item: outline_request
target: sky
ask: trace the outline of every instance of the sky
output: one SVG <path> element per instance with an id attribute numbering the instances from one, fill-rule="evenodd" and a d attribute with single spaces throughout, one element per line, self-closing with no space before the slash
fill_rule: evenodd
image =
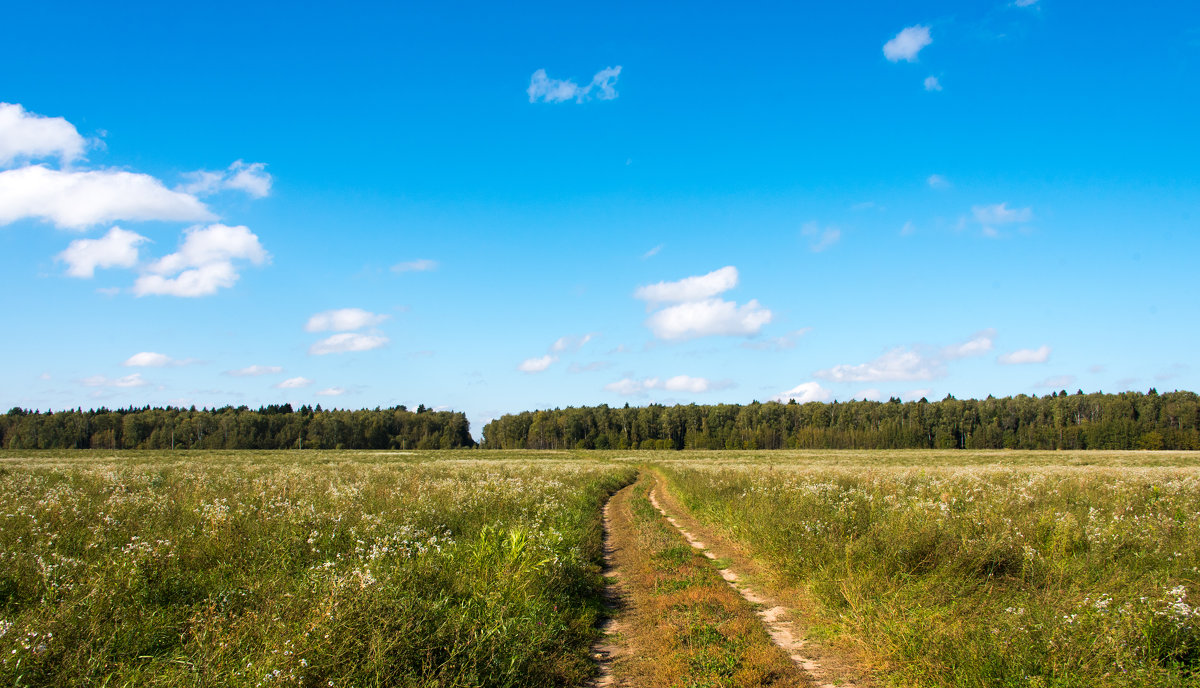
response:
<path id="1" fill-rule="evenodd" d="M 1200 389 L 1200 312 L 1196 276 L 1200 226 L 1200 4 L 1049 0 L 1001 2 L 672 4 L 494 3 L 17 3 L 0 26 L 0 276 L 5 324 L 0 368 L 0 406 L 34 408 L 307 404 L 350 409 L 422 404 L 467 412 L 477 439 L 486 421 L 508 412 L 573 405 L 975 397 L 1083 391 Z"/>

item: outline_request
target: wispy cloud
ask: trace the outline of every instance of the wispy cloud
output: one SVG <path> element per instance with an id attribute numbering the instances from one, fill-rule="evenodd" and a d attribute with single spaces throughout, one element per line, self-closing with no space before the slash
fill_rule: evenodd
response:
<path id="1" fill-rule="evenodd" d="M 178 186 L 178 191 L 201 196 L 211 195 L 225 190 L 238 190 L 244 192 L 254 198 L 263 198 L 269 195 L 273 181 L 272 176 L 265 171 L 266 163 L 247 163 L 238 159 L 225 170 L 217 171 L 200 170 L 183 174 L 188 181 Z"/>
<path id="2" fill-rule="evenodd" d="M 1063 389 L 1074 385 L 1077 378 L 1073 375 L 1065 374 L 1056 376 L 1049 377 L 1039 382 L 1035 386 L 1040 388 Z"/>
<path id="3" fill-rule="evenodd" d="M 338 353 L 364 352 L 385 346 L 390 340 L 382 335 L 347 332 L 333 335 L 315 343 L 309 348 L 309 353 L 313 355 L 325 355 Z"/>
<path id="4" fill-rule="evenodd" d="M 360 308 L 344 308 L 319 312 L 311 316 L 304 327 L 307 332 L 340 331 L 349 331 L 376 326 L 388 320 L 390 316 L 382 314 L 376 314 Z"/>
<path id="5" fill-rule="evenodd" d="M 665 379 L 654 377 L 635 379 L 630 376 L 603 386 L 605 390 L 624 396 L 640 396 L 651 390 L 657 390 L 688 393 L 702 393 L 730 388 L 734 385 L 729 381 L 720 381 L 714 382 L 702 377 L 694 377 L 686 375 L 679 375 Z"/>
<path id="6" fill-rule="evenodd" d="M 90 387 L 131 388 L 142 387 L 150 384 L 142 378 L 140 372 L 129 375 L 114 379 L 109 378 L 103 375 L 96 375 L 81 379 L 80 382 L 83 386 Z"/>
<path id="7" fill-rule="evenodd" d="M 293 377 L 280 382 L 272 386 L 277 389 L 297 389 L 306 387 L 312 384 L 312 380 L 304 377 Z"/>
<path id="8" fill-rule="evenodd" d="M 911 347 L 894 347 L 872 361 L 855 365 L 841 364 L 814 373 L 815 377 L 836 382 L 870 382 L 893 381 L 930 380 L 945 375 L 946 362 L 954 360 L 984 355 L 992 349 L 996 330 L 988 329 L 975 333 L 965 341 L 943 347 L 932 354 L 926 349 Z"/>
<path id="9" fill-rule="evenodd" d="M 542 372 L 549 368 L 552 364 L 559 359 L 555 356 L 548 354 L 540 357 L 530 358 L 525 360 L 518 365 L 518 370 L 527 373 L 537 373 Z"/>
<path id="10" fill-rule="evenodd" d="M 812 328 L 805 327 L 788 333 L 781 336 L 760 340 L 745 341 L 740 346 L 744 348 L 765 351 L 783 351 L 795 348 L 798 340 L 810 332 Z"/>
<path id="11" fill-rule="evenodd" d="M 645 260 L 650 258 L 656 255 L 664 248 L 664 244 L 659 244 L 645 252 L 642 256 L 642 259 Z"/>
<path id="12" fill-rule="evenodd" d="M 121 365 L 125 367 L 178 367 L 192 364 L 198 362 L 193 359 L 174 359 L 164 354 L 155 352 L 139 352 L 126 359 Z"/>
<path id="13" fill-rule="evenodd" d="M 940 174 L 931 174 L 927 179 L 927 183 L 930 188 L 941 190 L 950 188 L 951 184 L 947 178 Z"/>
<path id="14" fill-rule="evenodd" d="M 943 88 L 939 80 L 936 76 L 927 76 L 923 82 L 925 90 L 929 92 L 935 92 L 942 91 Z"/>
<path id="15" fill-rule="evenodd" d="M 1020 349 L 1000 355 L 997 359 L 997 362 L 1006 365 L 1041 363 L 1047 361 L 1051 352 L 1051 347 L 1043 345 L 1036 349 Z"/>
<path id="16" fill-rule="evenodd" d="M 598 336 L 598 333 L 588 333 L 580 336 L 569 335 L 561 337 L 552 344 L 550 350 L 555 353 L 573 353 L 578 351 L 586 344 Z"/>
<path id="17" fill-rule="evenodd" d="M 925 47 L 931 44 L 932 40 L 929 27 L 921 25 L 915 25 L 903 29 L 894 37 L 885 43 L 882 50 L 887 60 L 894 62 L 903 61 L 913 62 L 917 61 L 919 52 Z"/>
<path id="18" fill-rule="evenodd" d="M 809 222 L 804 225 L 801 231 L 802 236 L 809 237 L 809 247 L 812 252 L 821 252 L 831 247 L 839 241 L 841 236 L 841 230 L 835 227 L 826 227 L 823 231 L 816 222 Z"/>
<path id="19" fill-rule="evenodd" d="M 279 366 L 271 366 L 251 365 L 244 368 L 225 371 L 225 375 L 237 377 L 252 377 L 273 374 L 277 374 L 283 371 L 283 368 Z"/>
<path id="20" fill-rule="evenodd" d="M 429 259 L 419 259 L 410 261 L 398 263 L 391 267 L 391 271 L 396 273 L 433 271 L 437 269 L 439 265 L 437 261 Z"/>
<path id="21" fill-rule="evenodd" d="M 614 88 L 623 67 L 619 65 L 615 67 L 608 67 L 597 72 L 586 86 L 580 86 L 573 81 L 550 78 L 545 69 L 539 69 L 533 73 L 527 91 L 530 103 L 560 103 L 574 100 L 577 103 L 583 103 L 594 98 L 598 100 L 611 100 L 617 98 L 618 94 Z"/>

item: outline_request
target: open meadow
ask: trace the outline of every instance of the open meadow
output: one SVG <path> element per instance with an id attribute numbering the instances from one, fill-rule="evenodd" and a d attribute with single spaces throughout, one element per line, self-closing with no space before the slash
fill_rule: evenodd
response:
<path id="1" fill-rule="evenodd" d="M 460 451 L 2 452 L 0 458 L 0 681 L 4 685 L 585 686 L 597 672 L 590 648 L 600 637 L 607 581 L 629 593 L 629 605 L 606 608 L 623 624 L 612 674 L 617 686 L 639 677 L 644 685 L 675 685 L 665 666 L 688 667 L 687 685 L 741 686 L 796 685 L 797 677 L 766 666 L 765 634 L 752 629 L 755 604 L 715 597 L 727 570 L 757 566 L 748 583 L 775 591 L 800 635 L 879 686 L 1200 686 L 1200 456 L 1180 452 L 775 451 L 771 452 Z M 647 502 L 651 483 L 701 539 L 727 544 L 732 557 L 692 558 Z M 606 523 L 614 542 L 625 543 L 614 579 L 601 576 Z M 622 494 L 623 517 L 605 522 L 603 507 L 609 496 L 641 477 L 640 486 Z M 721 652 L 722 638 L 737 639 L 738 651 Z"/>

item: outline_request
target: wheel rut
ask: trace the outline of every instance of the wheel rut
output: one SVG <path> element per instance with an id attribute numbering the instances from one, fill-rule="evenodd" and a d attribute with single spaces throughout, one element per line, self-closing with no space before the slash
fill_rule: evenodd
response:
<path id="1" fill-rule="evenodd" d="M 730 565 L 718 569 L 719 574 L 741 597 L 754 606 L 755 612 L 775 644 L 783 650 L 797 667 L 803 671 L 817 688 L 867 688 L 871 685 L 865 672 L 854 666 L 848 658 L 831 655 L 827 649 L 819 649 L 806 639 L 798 622 L 788 608 L 779 603 L 778 596 L 760 587 L 746 584 L 745 575 Z M 715 539 L 715 535 L 703 532 L 694 518 L 683 518 L 682 507 L 678 506 L 665 490 L 664 481 L 661 476 L 655 474 L 655 483 L 649 494 L 650 502 L 690 545 L 712 561 L 720 558 L 705 541 Z M 668 503 L 679 517 L 669 512 L 663 503 Z"/>

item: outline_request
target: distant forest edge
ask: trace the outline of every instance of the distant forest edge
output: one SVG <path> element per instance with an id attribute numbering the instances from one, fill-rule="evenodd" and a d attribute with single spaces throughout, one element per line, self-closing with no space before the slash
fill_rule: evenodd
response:
<path id="1" fill-rule="evenodd" d="M 152 408 L 77 410 L 39 413 L 15 408 L 0 418 L 0 447 L 11 449 L 55 449 L 78 448 L 107 449 L 447 449 L 475 446 L 466 416 L 461 412 L 428 410 L 422 405 L 412 412 L 403 406 L 371 410 L 325 410 L 304 406 L 294 410 L 290 403 L 250 409 L 244 406 L 212 409 Z"/>
<path id="2" fill-rule="evenodd" d="M 949 396 L 938 402 L 867 401 L 712 405 L 566 408 L 506 415 L 485 425 L 483 447 L 506 449 L 780 449 L 784 448 L 845 449 L 957 448 L 964 449 L 1200 449 L 1200 396 L 1184 391 L 1159 394 L 1153 389 L 1147 393 L 1091 394 L 1058 392 L 1042 397 L 1021 396 L 960 401 Z"/>
<path id="3" fill-rule="evenodd" d="M 484 426 L 482 448 L 503 449 L 854 449 L 1200 449 L 1200 395 L 1185 390 L 1160 394 L 1152 389 L 1148 393 L 1023 395 L 975 400 L 872 401 L 698 405 L 598 406 L 533 411 L 502 416 Z M 15 408 L 0 417 L 0 447 L 7 449 L 449 449 L 477 446 L 464 413 L 400 407 L 369 410 L 333 410 L 286 404 L 254 408 L 228 406 L 214 409 L 152 408 L 77 410 L 39 412 Z"/>

